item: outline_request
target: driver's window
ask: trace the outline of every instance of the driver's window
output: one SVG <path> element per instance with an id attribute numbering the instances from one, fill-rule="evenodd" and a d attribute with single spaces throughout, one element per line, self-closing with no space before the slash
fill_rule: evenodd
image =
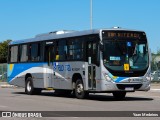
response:
<path id="1" fill-rule="evenodd" d="M 142 56 L 146 53 L 146 49 L 145 44 L 140 44 L 139 46 L 138 53 Z"/>

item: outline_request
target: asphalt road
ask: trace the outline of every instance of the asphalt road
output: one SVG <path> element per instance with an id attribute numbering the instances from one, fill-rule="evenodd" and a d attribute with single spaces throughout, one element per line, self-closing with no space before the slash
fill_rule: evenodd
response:
<path id="1" fill-rule="evenodd" d="M 133 93 L 127 93 L 126 98 L 122 101 L 117 101 L 113 98 L 112 94 L 91 94 L 89 98 L 81 100 L 77 99 L 73 96 L 57 95 L 52 92 L 54 91 L 43 91 L 41 95 L 26 95 L 23 88 L 0 88 L 0 111 L 160 111 L 160 84 L 156 84 L 152 85 L 151 90 L 147 92 L 142 92 L 138 91 Z M 113 118 L 105 117 L 99 117 L 101 118 L 93 117 L 86 117 L 82 120 L 86 119 L 91 120 L 103 119 L 104 120 L 108 119 L 113 120 L 122 120 L 129 119 L 125 117 L 116 118 L 118 117 L 111 117 Z M 49 119 L 60 120 L 64 119 L 63 113 L 58 113 L 59 117 L 49 118 L 51 117 L 45 118 L 32 118 L 36 120 L 41 119 Z M 156 120 L 160 119 L 160 115 L 159 117 L 141 117 L 142 120 L 152 120 L 150 119 Z M 65 117 L 65 120 L 75 119 L 78 120 L 83 118 L 81 117 Z M 11 119 L 9 120 L 18 119 L 23 119 L 21 118 L 0 118 L 1 119 Z M 138 117 L 130 117 L 128 118 L 132 120 L 136 119 Z M 31 118 L 23 118 L 28 120 Z"/>

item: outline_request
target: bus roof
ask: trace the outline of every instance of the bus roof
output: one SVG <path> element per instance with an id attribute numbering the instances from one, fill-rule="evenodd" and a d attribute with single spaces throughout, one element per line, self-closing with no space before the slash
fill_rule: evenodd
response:
<path id="1" fill-rule="evenodd" d="M 118 27 L 114 28 L 116 27 L 108 29 L 95 29 L 91 30 L 77 31 L 70 31 L 64 30 L 51 32 L 47 33 L 41 34 L 36 35 L 34 38 L 19 40 L 13 41 L 9 44 L 12 45 L 20 44 L 33 42 L 44 41 L 56 39 L 65 38 L 80 36 L 95 34 L 99 34 L 101 30 L 108 30 L 108 31 L 112 30 L 116 30 L 129 31 L 136 31 L 138 30 L 133 30 L 123 29 Z M 144 32 L 142 31 L 137 31 L 140 32 Z"/>

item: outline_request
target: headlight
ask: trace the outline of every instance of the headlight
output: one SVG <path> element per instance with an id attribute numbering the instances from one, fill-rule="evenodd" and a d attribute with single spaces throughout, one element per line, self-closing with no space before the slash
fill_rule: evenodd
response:
<path id="1" fill-rule="evenodd" d="M 151 75 L 152 74 L 148 73 L 147 74 L 144 78 L 144 82 L 149 81 L 151 81 Z"/>
<path id="2" fill-rule="evenodd" d="M 104 77 L 105 77 L 106 81 L 111 82 L 112 80 L 112 79 L 107 73 L 103 73 Z"/>

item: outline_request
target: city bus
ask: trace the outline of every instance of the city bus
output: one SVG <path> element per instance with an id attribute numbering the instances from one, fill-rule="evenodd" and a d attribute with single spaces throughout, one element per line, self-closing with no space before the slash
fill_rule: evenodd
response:
<path id="1" fill-rule="evenodd" d="M 82 99 L 86 97 L 91 93 L 112 93 L 114 98 L 119 99 L 124 99 L 127 92 L 144 91 L 150 90 L 150 77 L 151 67 L 150 60 L 151 62 L 150 52 L 146 35 L 144 31 L 131 30 L 127 29 L 117 28 L 111 28 L 109 29 L 98 29 L 79 31 L 70 31 L 64 30 L 51 32 L 43 34 L 37 34 L 34 38 L 21 40 L 13 41 L 9 44 L 8 59 L 8 82 L 13 85 L 23 87 L 25 88 L 25 92 L 30 95 L 35 94 L 40 94 L 42 90 L 49 89 L 53 89 L 56 93 L 60 92 L 66 94 L 74 94 L 78 99 Z"/>

